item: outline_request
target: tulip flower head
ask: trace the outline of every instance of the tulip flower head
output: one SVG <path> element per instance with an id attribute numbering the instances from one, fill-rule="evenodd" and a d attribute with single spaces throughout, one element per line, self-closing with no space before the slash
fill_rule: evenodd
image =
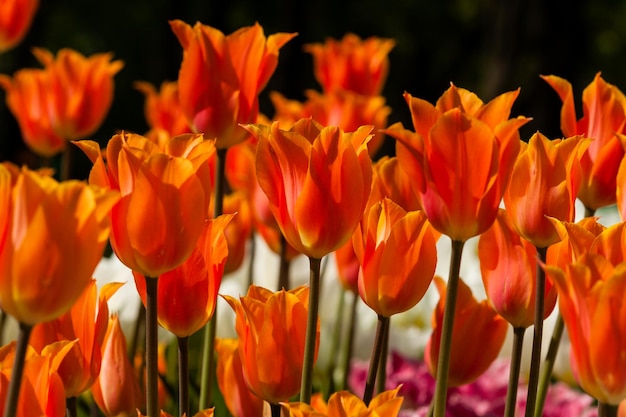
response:
<path id="1" fill-rule="evenodd" d="M 171 137 L 190 132 L 187 121 L 180 107 L 178 88 L 178 82 L 163 82 L 158 90 L 151 84 L 147 82 L 136 82 L 134 87 L 145 95 L 144 113 L 150 129 L 156 133 L 161 132 Z"/>
<path id="2" fill-rule="evenodd" d="M 4 0 L 0 8 L 0 54 L 13 48 L 22 41 L 30 27 L 35 14 L 39 6 L 39 0 Z"/>

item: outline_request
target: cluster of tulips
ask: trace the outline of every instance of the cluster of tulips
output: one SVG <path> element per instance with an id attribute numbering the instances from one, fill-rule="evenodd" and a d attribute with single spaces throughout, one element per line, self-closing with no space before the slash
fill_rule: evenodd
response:
<path id="1" fill-rule="evenodd" d="M 573 89 L 568 81 L 553 75 L 542 77 L 562 100 L 561 123 L 563 138 L 550 139 L 539 132 L 522 139 L 518 130 L 532 119 L 510 114 L 520 90 L 506 92 L 485 103 L 476 94 L 452 84 L 434 104 L 404 93 L 414 125 L 386 124 L 390 111 L 381 95 L 393 40 L 352 36 L 307 46 L 322 92 L 308 91 L 304 104 L 271 92 L 276 112 L 272 118 L 259 113 L 258 98 L 278 64 L 279 50 L 297 34 L 277 33 L 266 37 L 259 23 L 227 34 L 207 25 L 174 20 L 169 23 L 184 52 L 177 80 L 158 87 L 138 81 L 135 88 L 144 93 L 149 132 L 116 132 L 104 146 L 89 138 L 102 123 L 112 102 L 114 76 L 124 65 L 107 53 L 86 57 L 69 48 L 57 52 L 33 50 L 43 67 L 0 76 L 8 107 L 18 121 L 25 143 L 43 159 L 41 168 L 18 167 L 9 162 L 0 163 L 0 309 L 19 323 L 18 339 L 0 347 L 0 406 L 5 416 L 79 416 L 82 398 L 106 416 L 169 416 L 157 333 L 159 325 L 176 336 L 178 360 L 177 397 L 178 416 L 213 416 L 214 380 L 232 416 L 399 416 L 403 407 L 402 385 L 385 391 L 390 319 L 415 307 L 433 284 L 441 296 L 432 314 L 432 332 L 423 357 L 436 383 L 429 416 L 446 417 L 447 390 L 470 383 L 484 373 L 499 355 L 510 328 L 514 333 L 505 415 L 514 417 L 520 375 L 521 349 L 526 329 L 532 328 L 533 350 L 527 382 L 526 416 L 541 416 L 564 328 L 572 341 L 571 364 L 576 383 L 597 401 L 599 416 L 615 416 L 626 395 L 626 263 L 625 221 L 604 227 L 595 213 L 613 204 L 626 220 L 626 96 L 598 74 L 583 92 L 583 116 L 577 119 Z M 358 296 L 377 316 L 378 322 L 363 393 L 316 378 L 315 367 L 320 340 L 320 291 L 324 259 L 335 261 L 342 287 Z M 216 305 L 223 277 L 245 266 L 255 234 L 281 258 L 277 289 L 257 286 L 253 275 L 246 295 L 223 297 L 236 315 L 236 339 L 216 338 Z M 145 346 L 123 332 L 109 301 L 122 285 L 134 285 L 143 302 Z M 37 0 L 0 1 L 0 51 L 18 45 L 38 7 Z M 460 276 L 464 244 L 477 237 L 481 274 L 487 299 L 478 301 Z M 112 283 L 98 287 L 92 275 L 109 243 L 115 256 L 133 272 L 134 283 Z M 69 147 L 78 147 L 93 164 L 88 179 L 68 179 Z M 298 255 L 309 259 L 309 284 L 292 288 L 289 264 Z M 558 304 L 559 312 L 548 355 L 542 358 L 543 321 Z M 447 279 L 436 276 L 439 239 L 450 240 L 450 267 Z M 202 332 L 200 372 L 190 375 L 190 336 Z M 383 140 L 395 140 L 395 156 L 376 157 Z M 575 221 L 576 199 L 586 208 L 582 220 Z M 51 159 L 61 158 L 59 173 L 49 168 Z M 190 400 L 190 387 L 196 387 L 198 402 Z"/>

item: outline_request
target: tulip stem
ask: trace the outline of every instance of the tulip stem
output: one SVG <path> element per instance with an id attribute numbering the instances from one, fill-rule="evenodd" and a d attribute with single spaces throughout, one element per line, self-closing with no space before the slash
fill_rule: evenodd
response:
<path id="1" fill-rule="evenodd" d="M 66 398 L 66 417 L 76 417 L 78 416 L 77 409 L 77 397 L 73 396 L 75 397 L 70 397 Z"/>
<path id="2" fill-rule="evenodd" d="M 342 385 L 339 389 L 347 390 L 350 373 L 354 342 L 356 330 L 357 312 L 358 301 L 360 300 L 360 296 L 356 293 L 352 293 L 352 298 L 348 323 L 349 328 L 348 333 L 348 338 L 344 348 L 343 367 Z"/>
<path id="3" fill-rule="evenodd" d="M 383 334 L 382 349 L 380 354 L 380 358 L 378 372 L 377 388 L 376 392 L 379 393 L 384 392 L 386 388 L 387 372 L 386 374 L 388 352 L 389 348 L 389 335 L 390 325 L 388 324 L 385 328 L 385 333 Z"/>
<path id="4" fill-rule="evenodd" d="M 215 373 L 215 343 L 217 323 L 217 309 L 215 309 L 213 315 L 204 329 L 203 352 L 202 360 L 199 407 L 202 410 L 209 408 L 211 400 L 211 392 L 213 380 L 213 376 Z M 227 152 L 227 148 L 218 148 L 216 154 L 215 178 L 214 199 L 214 219 L 223 214 L 223 205 L 225 181 L 225 168 Z"/>
<path id="5" fill-rule="evenodd" d="M 559 313 L 554 327 L 549 347 L 546 356 L 539 381 L 536 404 L 535 407 L 535 417 L 540 417 L 542 414 L 555 362 L 559 346 L 564 330 L 564 322 L 560 313 Z"/>
<path id="6" fill-rule="evenodd" d="M 450 359 L 452 337 L 455 313 L 461 262 L 464 241 L 452 240 L 449 276 L 447 286 L 446 296 L 439 352 L 435 390 L 433 401 L 434 405 L 433 413 L 434 417 L 444 417 L 446 414 L 446 407 Z"/>
<path id="7" fill-rule="evenodd" d="M 309 299 L 307 323 L 305 341 L 305 348 L 303 362 L 303 367 L 301 381 L 300 402 L 310 404 L 312 393 L 312 382 L 316 343 L 317 343 L 317 329 L 320 286 L 320 275 L 321 259 L 312 257 L 309 257 L 310 267 L 310 278 Z"/>
<path id="8" fill-rule="evenodd" d="M 539 262 L 537 262 L 536 287 L 534 328 L 533 341 L 530 368 L 527 399 L 525 417 L 534 417 L 541 361 L 541 353 L 542 341 L 544 314 L 545 272 L 542 265 L 546 263 L 547 248 L 537 248 Z"/>
<path id="9" fill-rule="evenodd" d="M 145 276 L 146 286 L 146 359 L 147 379 L 146 383 L 147 417 L 159 417 L 158 396 L 158 381 L 159 377 L 158 370 L 158 339 L 157 334 L 158 330 L 157 315 L 157 299 L 158 277 L 149 277 Z"/>
<path id="10" fill-rule="evenodd" d="M 377 374 L 385 342 L 385 334 L 387 331 L 389 324 L 390 318 L 378 314 L 378 321 L 374 344 L 369 366 L 363 398 L 363 402 L 368 406 L 373 397 Z"/>
<path id="11" fill-rule="evenodd" d="M 280 241 L 280 263 L 279 268 L 278 287 L 278 291 L 285 289 L 287 292 L 290 288 L 290 279 L 289 274 L 290 266 L 290 262 L 287 258 L 288 244 L 283 234 L 281 232 Z"/>
<path id="12" fill-rule="evenodd" d="M 185 415 L 189 416 L 189 365 L 188 361 L 189 357 L 189 337 L 179 337 L 177 341 L 178 343 L 178 358 L 179 380 L 178 384 L 179 388 L 179 417 L 183 417 Z"/>
<path id="13" fill-rule="evenodd" d="M 254 265 L 256 254 L 256 249 L 257 245 L 256 243 L 256 239 L 253 232 L 251 235 L 249 248 L 249 252 L 248 275 L 248 287 L 252 286 L 254 282 Z"/>
<path id="14" fill-rule="evenodd" d="M 515 415 L 517 400 L 517 395 L 523 347 L 523 341 L 526 328 L 524 327 L 514 327 L 513 332 L 514 332 L 513 347 L 511 357 L 511 365 L 509 377 L 509 381 L 507 391 L 505 410 L 504 417 L 514 417 Z"/>
<path id="15" fill-rule="evenodd" d="M 4 411 L 4 417 L 14 417 L 16 414 L 24 367 L 25 358 L 32 326 L 20 323 L 14 361 Z"/>
<path id="16" fill-rule="evenodd" d="M 280 404 L 270 403 L 271 417 L 281 417 L 281 408 Z"/>
<path id="17" fill-rule="evenodd" d="M 67 142 L 61 154 L 60 169 L 59 181 L 66 181 L 70 179 L 71 175 L 71 169 L 73 157 L 73 148 Z"/>
<path id="18" fill-rule="evenodd" d="M 617 412 L 618 408 L 617 406 L 601 402 L 599 402 L 598 407 L 598 417 L 617 417 Z"/>
<path id="19" fill-rule="evenodd" d="M 342 286 L 340 290 L 335 322 L 332 336 L 330 352 L 330 357 L 326 371 L 328 382 L 324 395 L 324 399 L 328 400 L 329 396 L 334 392 L 336 388 L 334 375 L 337 363 L 337 355 L 339 351 L 339 342 L 341 338 L 345 303 L 345 290 Z"/>

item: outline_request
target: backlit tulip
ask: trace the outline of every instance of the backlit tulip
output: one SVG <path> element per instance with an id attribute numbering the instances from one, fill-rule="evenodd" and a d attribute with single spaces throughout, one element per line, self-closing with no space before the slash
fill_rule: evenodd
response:
<path id="1" fill-rule="evenodd" d="M 288 130 L 281 130 L 276 121 L 270 126 L 252 125 L 246 126 L 258 139 L 256 162 L 258 181 L 269 200 L 271 210 L 287 242 L 295 249 L 310 257 L 319 259 L 343 245 L 350 237 L 361 217 L 371 191 L 372 165 L 367 148 L 367 142 L 371 137 L 371 126 L 363 126 L 354 132 L 346 133 L 336 127 L 323 127 L 311 119 L 302 119 Z"/>
<path id="2" fill-rule="evenodd" d="M 217 148 L 227 148 L 245 140 L 248 134 L 239 124 L 256 123 L 258 113 L 258 95 L 266 85 L 277 66 L 279 51 L 295 34 L 281 33 L 273 34 L 266 38 L 262 28 L 258 23 L 252 26 L 244 27 L 227 36 L 217 29 L 197 22 L 193 27 L 179 20 L 174 20 L 169 23 L 184 50 L 178 79 L 181 108 L 193 132 L 203 133 L 208 138 L 217 138 Z"/>
<path id="3" fill-rule="evenodd" d="M 348 290 L 358 295 L 358 280 L 360 268 L 360 264 L 353 247 L 352 240 L 350 240 L 334 252 L 334 256 L 337 268 L 338 277 L 344 289 Z"/>
<path id="4" fill-rule="evenodd" d="M 511 222 L 519 234 L 539 248 L 546 248 L 560 240 L 557 230 L 548 216 L 558 220 L 572 222 L 575 215 L 575 200 L 580 185 L 581 175 L 577 157 L 588 142 L 582 138 L 578 137 L 551 140 L 537 132 L 530 139 L 528 144 L 520 153 L 514 165 L 510 183 L 504 194 L 504 203 Z"/>
<path id="5" fill-rule="evenodd" d="M 238 300 L 227 296 L 223 296 L 236 313 L 236 330 L 239 337 L 239 354 L 242 364 L 245 381 L 249 389 L 256 395 L 267 402 L 275 404 L 286 401 L 299 392 L 301 380 L 301 371 L 304 357 L 306 326 L 308 310 L 308 287 L 301 287 L 288 291 L 282 290 L 275 293 L 261 287 L 251 286 L 246 295 Z M 318 320 L 315 355 L 317 357 L 317 347 L 319 343 L 319 322 Z"/>
<path id="6" fill-rule="evenodd" d="M 602 403 L 616 405 L 626 398 L 626 349 L 622 341 L 626 334 L 626 310 L 623 298 L 626 288 L 626 262 L 613 266 L 604 256 L 590 253 L 584 255 L 575 263 L 568 266 L 564 271 L 556 267 L 547 266 L 546 271 L 558 288 L 559 296 L 559 305 L 571 342 L 571 363 L 574 376 L 583 389 Z"/>
<path id="7" fill-rule="evenodd" d="M 536 289 L 537 251 L 535 246 L 519 236 L 510 223 L 504 210 L 501 209 L 492 227 L 480 236 L 478 246 L 478 253 L 482 278 L 487 296 L 496 311 L 515 328 L 526 328 L 534 324 Z M 544 319 L 551 313 L 556 303 L 556 288 L 552 286 L 550 281 L 547 281 L 544 295 Z"/>
<path id="8" fill-rule="evenodd" d="M 413 307 L 422 299 L 432 280 L 437 262 L 436 242 L 438 235 L 429 224 L 423 211 L 406 212 L 390 199 L 384 199 L 364 212 L 363 220 L 353 234 L 353 246 L 361 265 L 358 284 L 360 296 L 367 305 L 379 315 L 387 317 L 406 311 Z"/>
<path id="9" fill-rule="evenodd" d="M 128 417 L 136 415 L 136 410 L 141 407 L 143 396 L 137 376 L 127 355 L 127 349 L 125 337 L 122 331 L 117 314 L 108 319 L 108 327 L 101 346 L 102 368 L 97 378 L 91 388 L 91 392 L 98 407 L 107 417 Z"/>
<path id="10" fill-rule="evenodd" d="M 399 205 L 406 211 L 413 211 L 422 209 L 417 195 L 414 190 L 411 177 L 407 175 L 401 168 L 397 157 L 393 157 L 383 156 L 374 163 L 373 168 L 373 177 L 372 190 L 368 204 L 369 206 L 381 200 L 386 197 L 392 200 Z"/>
<path id="11" fill-rule="evenodd" d="M 587 209 L 594 211 L 599 208 L 610 205 L 615 203 L 616 179 L 617 171 L 624 154 L 624 150 L 615 133 L 626 133 L 626 97 L 616 86 L 607 83 L 598 72 L 593 80 L 584 90 L 582 94 L 582 103 L 583 117 L 577 120 L 572 85 L 566 80 L 555 75 L 541 76 L 545 81 L 556 91 L 563 103 L 561 111 L 561 131 L 565 137 L 579 135 L 591 138 L 589 145 L 578 157 L 582 173 L 582 181 L 578 196 Z"/>
<path id="12" fill-rule="evenodd" d="M 172 82 L 163 82 L 158 90 L 151 84 L 147 82 L 135 82 L 135 88 L 144 94 L 145 98 L 144 110 L 144 114 L 151 131 L 158 132 L 163 132 L 171 137 L 190 132 L 187 121 L 180 107 L 178 89 L 178 83 L 174 81 Z"/>
<path id="13" fill-rule="evenodd" d="M 39 6 L 39 0 L 3 0 L 0 4 L 0 53 L 6 52 L 16 46 L 23 39 L 30 27 L 35 14 Z"/>
<path id="14" fill-rule="evenodd" d="M 114 207 L 111 214 L 112 229 L 111 244 L 117 256 L 129 268 L 145 276 L 156 277 L 182 264 L 191 254 L 201 233 L 202 225 L 207 218 L 211 192 L 210 181 L 211 173 L 207 162 L 215 152 L 214 141 L 204 140 L 202 135 L 185 134 L 169 139 L 160 146 L 143 136 L 124 132 L 115 135 L 109 140 L 106 151 L 106 157 L 102 155 L 99 145 L 93 141 L 80 141 L 76 143 L 87 155 L 94 165 L 89 176 L 90 184 L 95 184 L 120 191 L 121 199 Z"/>
<path id="15" fill-rule="evenodd" d="M 52 178 L 24 168 L 20 170 L 0 164 L 0 280 L 0 308 L 23 324 L 30 325 L 55 319 L 69 310 L 89 283 L 96 266 L 101 259 L 110 231 L 109 213 L 120 197 L 114 192 L 110 192 L 76 181 L 58 182 Z"/>
<path id="16" fill-rule="evenodd" d="M 221 215 L 215 220 L 207 220 L 202 229 L 202 233 L 190 257 L 180 265 L 171 270 L 160 275 L 157 293 L 158 306 L 157 311 L 159 324 L 179 338 L 191 336 L 205 325 L 214 313 L 225 264 L 229 253 L 225 234 L 225 230 L 234 215 Z M 133 270 L 136 286 L 144 304 L 146 303 L 146 287 L 145 278 Z"/>
<path id="17" fill-rule="evenodd" d="M 245 382 L 241 360 L 238 350 L 239 339 L 216 339 L 216 351 L 218 356 L 217 367 L 217 382 L 225 402 L 231 414 L 235 417 L 260 416 L 263 410 L 263 401 L 251 392 Z"/>
<path id="18" fill-rule="evenodd" d="M 469 288 L 463 281 L 459 280 L 458 294 L 452 336 L 449 375 L 449 386 L 454 387 L 469 383 L 485 372 L 498 355 L 505 340 L 508 327 L 507 322 L 495 312 L 487 300 L 479 302 L 474 298 Z M 433 331 L 425 349 L 425 361 L 429 367 L 431 374 L 436 375 L 438 360 L 445 296 L 447 290 L 445 282 L 440 277 L 435 277 L 434 281 L 440 294 L 440 300 L 433 314 L 432 321 Z"/>

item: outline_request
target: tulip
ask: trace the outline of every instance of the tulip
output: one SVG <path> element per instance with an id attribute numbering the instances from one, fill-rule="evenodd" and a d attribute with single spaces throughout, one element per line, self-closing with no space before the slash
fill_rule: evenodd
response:
<path id="1" fill-rule="evenodd" d="M 260 416 L 263 411 L 263 401 L 249 390 L 244 377 L 241 359 L 238 351 L 239 339 L 216 339 L 216 351 L 219 359 L 217 362 L 217 381 L 221 392 L 229 412 L 235 417 Z"/>
<path id="2" fill-rule="evenodd" d="M 253 285 L 248 290 L 247 295 L 237 300 L 228 296 L 223 296 L 236 313 L 236 330 L 239 337 L 239 346 L 238 350 L 247 387 L 257 396 L 273 405 L 287 400 L 300 391 L 301 373 L 304 358 L 306 326 L 308 311 L 308 287 L 301 287 L 288 291 L 282 290 L 275 293 Z M 315 342 L 315 357 L 319 343 L 319 323 L 318 321 Z"/>
<path id="3" fill-rule="evenodd" d="M 0 54 L 13 48 L 22 41 L 30 27 L 35 14 L 39 6 L 39 0 L 4 0 L 0 12 Z"/>
<path id="4" fill-rule="evenodd" d="M 159 91 L 151 84 L 147 82 L 135 82 L 135 88 L 144 94 L 145 98 L 144 111 L 145 117 L 151 130 L 155 132 L 162 132 L 171 137 L 190 132 L 189 126 L 180 106 L 178 91 L 178 82 L 163 82 L 160 87 Z"/>
<path id="5" fill-rule="evenodd" d="M 228 257 L 224 269 L 224 275 L 234 272 L 239 269 L 242 265 L 246 255 L 247 244 L 250 240 L 252 236 L 252 215 L 250 205 L 246 195 L 240 191 L 234 192 L 224 196 L 224 205 L 223 212 L 236 214 L 225 230 L 226 238 L 228 245 Z"/>
<path id="6" fill-rule="evenodd" d="M 217 29 L 197 22 L 193 27 L 179 20 L 172 20 L 169 24 L 184 50 L 178 79 L 181 108 L 187 119 L 192 131 L 205 134 L 207 138 L 217 138 L 217 147 L 221 149 L 230 147 L 245 140 L 248 134 L 239 124 L 255 123 L 258 115 L 258 95 L 266 85 L 277 66 L 279 51 L 295 34 L 279 33 L 265 37 L 262 27 L 258 24 L 242 28 L 227 36 Z"/>
<path id="7" fill-rule="evenodd" d="M 101 411 L 108 417 L 128 417 L 136 415 L 136 410 L 140 408 L 143 397 L 137 376 L 127 355 L 126 341 L 116 314 L 108 320 L 108 326 L 101 346 L 102 368 L 97 378 L 91 388 L 93 398 Z"/>
<path id="8" fill-rule="evenodd" d="M 581 166 L 582 176 L 581 186 L 577 196 L 591 213 L 599 208 L 616 203 L 616 178 L 619 166 L 625 152 L 615 133 L 626 133 L 626 97 L 616 86 L 607 83 L 598 72 L 592 81 L 584 90 L 582 94 L 582 101 L 583 117 L 577 120 L 572 86 L 567 80 L 554 75 L 542 76 L 545 81 L 556 91 L 563 103 L 561 111 L 561 128 L 563 135 L 567 137 L 581 135 L 592 139 L 586 149 L 577 156 Z"/>

